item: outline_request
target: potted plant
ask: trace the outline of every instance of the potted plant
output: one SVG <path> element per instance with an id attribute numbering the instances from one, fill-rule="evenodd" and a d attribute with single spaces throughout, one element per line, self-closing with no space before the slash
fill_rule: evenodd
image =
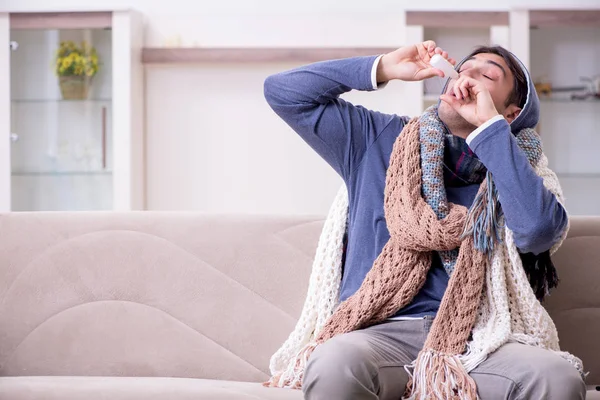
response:
<path id="1" fill-rule="evenodd" d="M 91 84 L 92 79 L 98 71 L 99 62 L 97 53 L 95 48 L 83 41 L 80 46 L 71 41 L 63 41 L 56 52 L 55 67 L 55 71 L 59 79 L 59 83 L 63 99 L 75 100 L 86 99 L 88 95 L 88 91 Z"/>

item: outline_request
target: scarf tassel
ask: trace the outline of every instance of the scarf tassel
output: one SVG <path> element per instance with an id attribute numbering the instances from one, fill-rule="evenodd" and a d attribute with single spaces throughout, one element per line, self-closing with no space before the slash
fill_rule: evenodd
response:
<path id="1" fill-rule="evenodd" d="M 429 349 L 430 350 L 422 350 L 412 365 L 405 367 L 410 377 L 404 397 L 409 400 L 478 400 L 476 382 L 468 374 L 457 355 L 448 354 Z M 409 369 L 413 369 L 412 373 Z"/>
<path id="2" fill-rule="evenodd" d="M 266 387 L 273 387 L 295 389 L 301 389 L 303 374 L 308 363 L 310 357 L 317 346 L 317 343 L 307 343 L 298 353 L 295 358 L 296 362 L 293 368 L 285 370 L 269 379 L 270 380 L 261 384 Z"/>
<path id="3" fill-rule="evenodd" d="M 486 172 L 486 190 L 478 192 L 469 211 L 463 234 L 463 238 L 469 235 L 473 235 L 475 248 L 485 254 L 491 255 L 495 245 L 502 242 L 500 231 L 503 227 L 498 220 L 502 214 L 501 208 L 498 201 L 498 193 L 493 181 L 490 171 Z"/>
<path id="4" fill-rule="evenodd" d="M 486 174 L 486 190 L 478 192 L 468 213 L 463 238 L 469 235 L 473 236 L 475 248 L 491 257 L 496 244 L 502 243 L 501 230 L 505 227 L 499 222 L 502 212 L 498 199 L 498 194 L 489 170 Z M 546 251 L 538 255 L 531 253 L 519 253 L 524 268 L 526 272 L 531 286 L 538 300 L 543 301 L 553 288 L 557 287 L 559 280 L 557 272 L 550 257 L 550 252 Z"/>

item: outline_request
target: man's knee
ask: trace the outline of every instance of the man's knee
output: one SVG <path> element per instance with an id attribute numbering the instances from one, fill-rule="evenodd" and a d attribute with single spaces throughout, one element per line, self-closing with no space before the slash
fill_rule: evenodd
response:
<path id="1" fill-rule="evenodd" d="M 376 374 L 376 366 L 370 360 L 371 348 L 366 340 L 362 340 L 359 334 L 353 333 L 338 336 L 333 338 L 316 348 L 309 360 L 305 370 L 302 387 L 306 399 L 317 399 L 350 398 L 365 390 L 374 391 L 374 384 L 373 380 Z"/>
<path id="2" fill-rule="evenodd" d="M 509 400 L 524 399 L 553 399 L 584 400 L 586 391 L 585 384 L 577 369 L 564 359 L 555 353 L 550 351 L 517 344 L 509 344 L 502 348 L 487 361 L 473 371 L 472 375 L 477 383 L 481 399 L 505 399 Z"/>
<path id="3" fill-rule="evenodd" d="M 539 399 L 558 399 L 581 400 L 585 399 L 586 393 L 586 389 L 584 381 L 577 369 L 567 361 L 561 357 L 548 351 L 545 356 L 532 359 L 529 362 L 532 373 L 525 380 L 522 384 L 530 386 L 529 392 L 533 394 L 540 393 Z"/>

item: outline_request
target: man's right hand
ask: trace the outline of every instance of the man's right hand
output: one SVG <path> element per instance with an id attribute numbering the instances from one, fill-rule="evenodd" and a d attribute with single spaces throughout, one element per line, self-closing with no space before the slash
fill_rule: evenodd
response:
<path id="1" fill-rule="evenodd" d="M 439 47 L 437 47 L 435 41 L 425 41 L 425 42 L 400 48 L 383 56 L 380 61 L 377 68 L 377 82 L 381 83 L 396 79 L 406 81 L 419 81 L 436 76 L 444 77 L 444 73 L 439 69 L 433 67 L 429 64 L 432 56 L 439 53 L 453 65 L 457 64 L 454 59 L 448 58 L 448 54 Z"/>

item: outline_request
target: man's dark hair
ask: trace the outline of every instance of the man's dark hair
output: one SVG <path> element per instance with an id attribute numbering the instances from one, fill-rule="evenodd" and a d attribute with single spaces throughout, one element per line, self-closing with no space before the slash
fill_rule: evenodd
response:
<path id="1" fill-rule="evenodd" d="M 468 58 L 475 56 L 477 54 L 483 54 L 485 53 L 494 54 L 502 57 L 512 73 L 513 77 L 513 91 L 505 103 L 506 106 L 514 104 L 521 108 L 524 107 L 527 98 L 528 90 L 528 86 L 526 76 L 519 63 L 509 51 L 500 46 L 479 46 L 469 56 Z"/>

